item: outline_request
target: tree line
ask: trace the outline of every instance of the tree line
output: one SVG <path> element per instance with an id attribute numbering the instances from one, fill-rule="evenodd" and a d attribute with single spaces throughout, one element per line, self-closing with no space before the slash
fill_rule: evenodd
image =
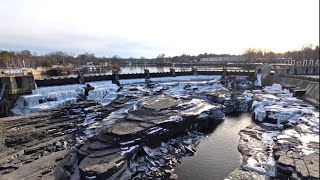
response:
<path id="1" fill-rule="evenodd" d="M 96 65 L 99 65 L 107 63 L 111 66 L 118 65 L 122 65 L 133 64 L 140 65 L 144 64 L 165 65 L 173 63 L 189 63 L 194 62 L 198 59 L 206 57 L 211 57 L 230 56 L 227 54 L 219 54 L 221 55 L 214 54 L 210 54 L 206 53 L 197 55 L 198 56 L 184 54 L 177 56 L 168 57 L 163 53 L 159 54 L 156 58 L 149 58 L 141 57 L 137 58 L 131 57 L 127 58 L 123 58 L 117 55 L 110 57 L 99 57 L 95 56 L 95 54 L 87 52 L 76 56 L 62 51 L 51 52 L 47 54 L 43 55 L 37 55 L 36 53 L 32 53 L 28 50 L 16 51 L 0 51 L 0 67 L 8 68 L 11 67 L 17 67 L 21 68 L 24 67 L 28 68 L 43 67 L 51 67 L 54 65 L 68 66 L 70 64 L 75 67 L 79 67 L 86 64 L 89 61 Z"/>
<path id="2" fill-rule="evenodd" d="M 275 53 L 272 51 L 264 49 L 260 49 L 250 48 L 246 49 L 243 55 L 249 62 L 255 61 L 266 62 L 274 60 L 281 58 L 297 60 L 319 60 L 319 46 L 315 46 L 315 47 L 311 44 L 305 44 L 307 45 L 303 45 L 299 50 L 288 51 L 284 53 Z"/>
<path id="3" fill-rule="evenodd" d="M 55 65 L 67 66 L 71 65 L 74 67 L 79 67 L 86 64 L 88 61 L 92 62 L 96 65 L 102 65 L 106 63 L 110 66 L 119 66 L 131 64 L 140 65 L 144 64 L 167 65 L 174 63 L 192 63 L 199 62 L 200 58 L 216 57 L 233 56 L 235 55 L 223 54 L 213 54 L 207 53 L 196 55 L 191 55 L 183 54 L 179 56 L 171 56 L 173 57 L 166 56 L 163 52 L 154 58 L 149 58 L 141 57 L 137 58 L 131 57 L 127 58 L 123 58 L 117 55 L 110 57 L 97 57 L 95 54 L 86 52 L 86 53 L 76 55 L 60 51 L 51 52 L 44 55 L 37 55 L 36 53 L 32 53 L 28 50 L 16 51 L 12 51 L 0 50 L 0 67 L 5 68 L 13 67 L 20 68 L 24 67 L 28 68 L 45 67 L 49 68 Z M 272 51 L 263 49 L 247 48 L 241 56 L 248 62 L 271 62 L 279 58 L 288 58 L 298 60 L 311 60 L 309 59 L 319 60 L 319 46 L 314 46 L 310 44 L 304 45 L 301 49 L 282 53 L 275 53 Z"/>

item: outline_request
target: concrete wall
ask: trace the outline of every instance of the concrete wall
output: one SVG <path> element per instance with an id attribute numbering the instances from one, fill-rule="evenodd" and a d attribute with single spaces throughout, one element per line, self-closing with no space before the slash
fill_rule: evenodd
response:
<path id="1" fill-rule="evenodd" d="M 7 89 L 9 94 L 14 94 L 27 93 L 32 91 L 35 87 L 34 80 L 32 75 L 12 75 L 10 76 L 6 76 L 0 77 L 0 87 L 4 84 L 6 84 L 6 89 Z"/>
<path id="2" fill-rule="evenodd" d="M 292 67 L 280 68 L 276 69 L 276 73 L 280 75 L 284 75 L 286 74 L 293 75 L 319 75 L 319 66 L 305 67 L 298 67 L 290 66 Z"/>
<path id="3" fill-rule="evenodd" d="M 256 66 L 255 76 L 256 78 L 257 74 L 261 74 L 262 76 L 262 80 L 266 78 L 270 73 L 271 71 L 271 66 L 270 68 L 269 64 L 264 64 Z"/>
<path id="4" fill-rule="evenodd" d="M 0 117 L 6 117 L 10 115 L 10 110 L 14 105 L 14 104 L 21 93 L 22 94 L 31 93 L 31 92 L 35 87 L 34 80 L 32 75 L 11 75 L 7 76 L 4 76 L 0 77 L 0 90 L 3 86 L 5 83 L 5 88 L 3 90 L 3 94 L 1 94 L 0 105 Z"/>
<path id="5" fill-rule="evenodd" d="M 264 86 L 268 85 L 272 85 L 273 83 L 277 83 L 283 85 L 281 86 L 290 87 L 289 90 L 294 91 L 295 89 L 300 90 L 306 90 L 304 95 L 301 98 L 306 101 L 311 103 L 319 107 L 319 82 L 310 81 L 306 80 L 295 79 L 287 77 L 281 77 L 274 75 L 268 75 L 264 80 L 262 84 Z"/>

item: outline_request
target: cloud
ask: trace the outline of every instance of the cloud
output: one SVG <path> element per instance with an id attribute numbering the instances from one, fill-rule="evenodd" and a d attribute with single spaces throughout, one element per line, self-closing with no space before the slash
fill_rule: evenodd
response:
<path id="1" fill-rule="evenodd" d="M 319 36 L 319 0 L 313 0 L 308 1 L 302 0 L 263 0 L 259 1 L 253 0 L 246 0 L 240 1 L 236 0 L 216 1 L 207 0 L 191 1 L 173 1 L 165 0 L 157 1 L 141 0 L 131 1 L 121 0 L 117 1 L 99 0 L 88 1 L 84 0 L 70 0 L 66 1 L 60 0 L 51 1 L 47 0 L 12 0 L 1 2 L 0 11 L 0 49 L 28 49 L 39 52 L 46 52 L 54 50 L 59 50 L 76 53 L 81 53 L 88 51 L 103 56 L 111 56 L 116 54 L 124 57 L 135 56 L 154 57 L 161 53 L 171 56 L 183 54 L 216 53 L 222 53 L 241 54 L 245 48 L 254 47 L 271 49 L 277 51 L 284 51 L 293 49 L 301 44 L 308 43 L 318 44 Z"/>
<path id="2" fill-rule="evenodd" d="M 130 41 L 119 37 L 113 36 L 98 36 L 83 34 L 73 34 L 61 33 L 55 32 L 57 33 L 52 33 L 10 34 L 0 34 L 0 49 L 15 50 L 21 50 L 28 49 L 32 51 L 43 53 L 47 53 L 53 51 L 63 51 L 71 53 L 82 53 L 87 52 L 94 53 L 99 56 L 108 56 L 119 55 L 125 57 L 139 57 L 143 55 L 147 56 L 153 56 L 156 49 L 160 49 L 157 47 L 143 43 L 134 41 Z"/>

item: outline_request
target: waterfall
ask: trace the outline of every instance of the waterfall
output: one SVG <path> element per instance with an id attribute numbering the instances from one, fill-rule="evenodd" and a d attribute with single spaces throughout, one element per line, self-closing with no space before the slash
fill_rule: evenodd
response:
<path id="1" fill-rule="evenodd" d="M 38 88 L 36 81 L 34 81 L 35 89 L 39 89 Z"/>
<path id="2" fill-rule="evenodd" d="M 262 74 L 257 74 L 257 78 L 256 76 L 257 79 L 254 81 L 254 85 L 257 86 L 262 86 Z"/>

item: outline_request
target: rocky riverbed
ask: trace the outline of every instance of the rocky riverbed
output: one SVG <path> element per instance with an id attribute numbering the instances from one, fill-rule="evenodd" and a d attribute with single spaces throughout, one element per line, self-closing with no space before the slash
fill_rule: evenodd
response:
<path id="1" fill-rule="evenodd" d="M 285 178 L 289 177 L 305 179 L 310 178 L 319 179 L 318 163 L 319 149 L 319 116 L 313 106 L 307 104 L 293 97 L 290 93 L 277 85 L 260 89 L 255 88 L 251 82 L 244 78 L 238 78 L 222 83 L 217 80 L 187 81 L 173 81 L 150 82 L 146 85 L 141 83 L 132 83 L 113 89 L 111 103 L 101 103 L 95 100 L 81 101 L 58 108 L 16 117 L 3 118 L 0 122 L 1 139 L 0 150 L 0 179 L 174 179 L 179 178 L 174 172 L 175 164 L 186 156 L 191 156 L 196 153 L 197 145 L 206 135 L 203 130 L 215 127 L 224 120 L 225 115 L 236 114 L 246 111 L 252 111 L 253 117 L 260 124 L 245 128 L 239 132 L 240 138 L 238 146 L 239 151 L 242 155 L 242 162 L 237 170 L 229 174 L 229 179 L 261 179 L 266 177 Z M 97 83 L 105 94 L 109 94 L 102 87 L 103 83 Z"/>
<path id="2" fill-rule="evenodd" d="M 238 148 L 242 156 L 241 168 L 240 168 L 229 174 L 229 179 L 243 179 L 240 177 L 246 177 L 246 179 L 263 179 L 267 178 L 292 179 L 319 179 L 319 113 L 317 109 L 311 105 L 307 104 L 296 98 L 287 90 L 283 89 L 280 85 L 274 84 L 273 86 L 265 87 L 261 90 L 253 91 L 253 100 L 252 111 L 253 118 L 262 124 L 255 126 L 250 126 L 244 129 L 239 132 L 240 138 Z"/>

